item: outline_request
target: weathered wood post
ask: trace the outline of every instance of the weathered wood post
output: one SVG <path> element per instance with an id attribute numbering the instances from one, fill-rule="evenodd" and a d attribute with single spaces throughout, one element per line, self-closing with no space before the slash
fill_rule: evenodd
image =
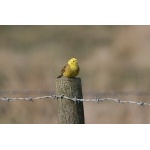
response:
<path id="1" fill-rule="evenodd" d="M 58 120 L 59 124 L 84 124 L 84 113 L 83 102 L 79 101 L 80 102 L 71 101 L 73 100 L 62 99 L 58 99 Z M 69 78 L 64 77 L 56 79 L 56 95 L 60 95 L 64 94 L 66 96 L 70 98 L 74 98 L 75 97 L 79 99 L 81 99 L 83 98 L 82 91 L 81 79 L 79 78 Z"/>

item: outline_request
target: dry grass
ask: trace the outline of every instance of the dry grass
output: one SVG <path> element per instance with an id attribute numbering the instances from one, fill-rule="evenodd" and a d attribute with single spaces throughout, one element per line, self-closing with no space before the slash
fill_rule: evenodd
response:
<path id="1" fill-rule="evenodd" d="M 55 94 L 55 79 L 66 61 L 72 57 L 77 57 L 81 68 L 80 76 L 82 79 L 83 93 L 89 92 L 92 94 L 88 95 L 84 94 L 85 99 L 94 96 L 95 92 L 114 90 L 131 91 L 136 90 L 149 91 L 150 83 L 149 77 L 150 75 L 150 65 L 149 61 L 150 51 L 150 26 L 0 26 L 0 90 L 43 90 L 48 90 Z M 53 100 L 47 101 L 48 100 L 43 101 L 41 100 L 34 103 L 24 102 L 0 102 L 0 123 L 57 123 L 57 104 Z M 120 105 L 116 107 L 114 103 L 105 103 L 101 104 L 89 103 L 84 103 L 86 123 L 150 123 L 149 115 L 150 111 L 148 107 L 141 108 L 131 105 Z M 119 94 L 117 98 L 139 100 L 143 99 L 146 103 L 150 97 L 142 97 L 132 96 L 120 97 Z M 14 97 L 27 96 L 29 95 L 8 95 L 0 94 L 0 97 L 7 96 Z M 34 94 L 30 96 L 43 96 Z"/>

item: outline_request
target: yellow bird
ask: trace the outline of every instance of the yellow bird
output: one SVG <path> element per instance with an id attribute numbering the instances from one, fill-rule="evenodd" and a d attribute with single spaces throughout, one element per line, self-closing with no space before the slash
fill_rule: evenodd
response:
<path id="1" fill-rule="evenodd" d="M 61 75 L 60 75 L 56 78 L 61 78 L 62 76 L 70 78 L 75 78 L 79 73 L 80 69 L 78 65 L 78 62 L 76 58 L 73 58 L 69 60 L 67 65 L 63 67 L 61 71 Z"/>

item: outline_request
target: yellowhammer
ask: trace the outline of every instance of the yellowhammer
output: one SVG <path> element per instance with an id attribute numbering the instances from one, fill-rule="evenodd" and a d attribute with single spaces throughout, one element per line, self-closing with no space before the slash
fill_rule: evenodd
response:
<path id="1" fill-rule="evenodd" d="M 73 58 L 69 60 L 67 65 L 63 67 L 61 71 L 61 75 L 60 75 L 56 78 L 61 78 L 62 76 L 70 78 L 72 78 L 76 77 L 79 73 L 80 68 L 79 68 L 77 59 L 75 58 Z"/>

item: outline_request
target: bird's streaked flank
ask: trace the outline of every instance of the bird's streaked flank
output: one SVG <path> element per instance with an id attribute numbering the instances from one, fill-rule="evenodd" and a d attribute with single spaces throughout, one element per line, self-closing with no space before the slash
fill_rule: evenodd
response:
<path id="1" fill-rule="evenodd" d="M 61 71 L 61 75 L 60 75 L 56 78 L 61 78 L 63 76 L 69 78 L 75 78 L 79 73 L 80 69 L 78 65 L 78 62 L 76 58 L 73 58 L 69 60 L 67 65 L 63 67 Z"/>

